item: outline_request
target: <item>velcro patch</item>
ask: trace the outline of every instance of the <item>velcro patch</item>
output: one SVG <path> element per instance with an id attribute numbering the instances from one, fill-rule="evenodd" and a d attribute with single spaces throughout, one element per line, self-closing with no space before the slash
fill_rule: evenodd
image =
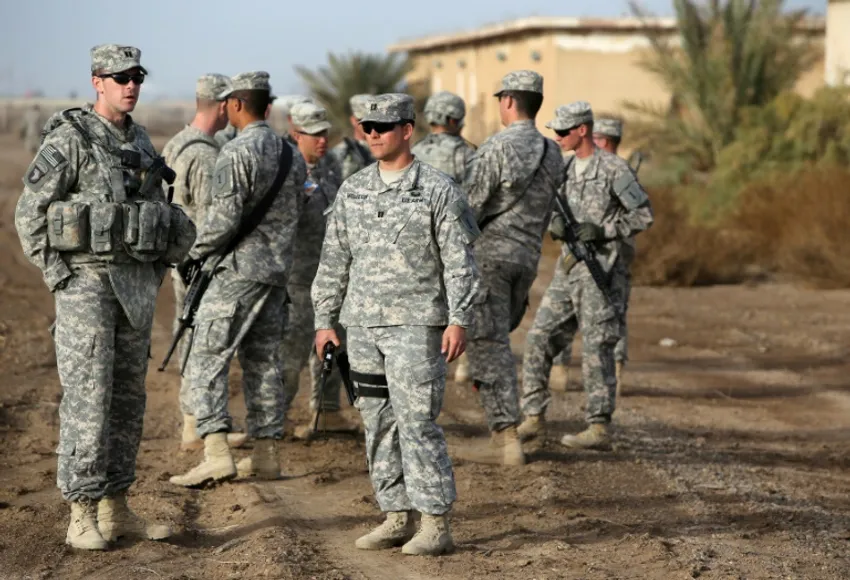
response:
<path id="1" fill-rule="evenodd" d="M 213 176 L 213 184 L 212 188 L 214 194 L 231 193 L 233 189 L 232 168 L 232 163 L 229 161 L 216 166 L 214 175 Z"/>
<path id="2" fill-rule="evenodd" d="M 646 203 L 648 198 L 646 193 L 637 181 L 632 173 L 628 172 L 615 180 L 613 187 L 618 199 L 627 210 L 634 210 Z"/>
<path id="3" fill-rule="evenodd" d="M 67 159 L 55 146 L 48 144 L 42 148 L 28 169 L 25 179 L 27 185 L 32 189 L 37 191 L 46 177 L 55 171 L 67 164 Z"/>
<path id="4" fill-rule="evenodd" d="M 467 203 L 462 199 L 456 199 L 448 205 L 448 211 L 453 217 L 459 221 L 466 235 L 467 243 L 472 243 L 481 233 L 477 223 Z"/>

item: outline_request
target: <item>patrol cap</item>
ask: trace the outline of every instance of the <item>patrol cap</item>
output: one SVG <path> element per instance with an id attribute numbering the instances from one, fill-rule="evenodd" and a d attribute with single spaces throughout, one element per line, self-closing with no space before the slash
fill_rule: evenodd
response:
<path id="1" fill-rule="evenodd" d="M 361 124 L 367 122 L 392 123 L 398 123 L 404 121 L 411 121 L 415 120 L 414 103 L 413 99 L 410 95 L 402 93 L 388 93 L 371 97 L 368 103 L 368 109 L 363 116 L 358 120 Z"/>
<path id="2" fill-rule="evenodd" d="M 368 109 L 368 104 L 373 95 L 367 94 L 356 94 L 349 99 L 349 104 L 351 108 L 352 114 L 356 119 L 360 120 L 366 113 Z"/>
<path id="3" fill-rule="evenodd" d="M 543 94 L 543 77 L 535 71 L 529 70 L 518 70 L 507 73 L 502 79 L 500 90 L 493 95 L 499 97 L 504 91 L 523 91 Z"/>
<path id="4" fill-rule="evenodd" d="M 310 135 L 314 135 L 330 129 L 331 124 L 327 119 L 327 111 L 324 107 L 308 102 L 295 104 L 291 109 L 290 114 L 292 121 L 292 125 L 296 127 L 301 131 Z"/>
<path id="5" fill-rule="evenodd" d="M 281 103 L 279 106 L 285 115 L 291 115 L 291 111 L 294 105 L 301 103 L 313 103 L 314 101 L 310 96 L 302 95 L 284 95 L 277 100 Z"/>
<path id="6" fill-rule="evenodd" d="M 109 74 L 121 72 L 138 67 L 142 73 L 147 74 L 147 70 L 140 65 L 141 50 L 131 46 L 126 46 L 114 44 L 103 44 L 92 47 L 90 51 L 91 59 L 91 72 L 101 71 L 104 74 Z"/>
<path id="7" fill-rule="evenodd" d="M 431 96 L 427 101 L 424 110 L 425 117 L 428 122 L 440 125 L 444 125 L 448 119 L 454 119 L 460 121 L 464 119 L 466 110 L 464 100 L 457 95 L 447 91 L 439 91 Z"/>
<path id="8" fill-rule="evenodd" d="M 230 80 L 230 86 L 218 94 L 218 98 L 223 100 L 230 96 L 233 92 L 243 90 L 259 90 L 271 92 L 271 87 L 269 81 L 269 73 L 264 71 L 252 71 L 250 72 L 240 73 L 234 76 Z"/>
<path id="9" fill-rule="evenodd" d="M 588 102 L 582 101 L 579 101 L 558 107 L 555 111 L 555 119 L 546 123 L 546 127 L 556 130 L 568 130 L 586 123 L 593 122 L 593 114 L 591 106 Z"/>
<path id="10" fill-rule="evenodd" d="M 606 137 L 621 139 L 622 138 L 623 124 L 622 120 L 610 118 L 598 118 L 594 123 L 593 133 L 602 135 Z"/>
<path id="11" fill-rule="evenodd" d="M 196 83 L 196 98 L 206 100 L 224 100 L 219 96 L 231 87 L 231 82 L 229 77 L 221 74 L 210 73 L 200 76 Z"/>

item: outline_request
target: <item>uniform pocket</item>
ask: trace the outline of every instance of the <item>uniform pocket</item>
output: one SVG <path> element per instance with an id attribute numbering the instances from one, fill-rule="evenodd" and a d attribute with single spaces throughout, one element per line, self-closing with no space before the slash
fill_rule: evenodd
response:
<path id="1" fill-rule="evenodd" d="M 207 314 L 197 324 L 198 333 L 193 345 L 200 353 L 211 355 L 219 355 L 225 351 L 232 341 L 232 335 L 237 305 L 233 303 L 222 308 L 216 309 L 216 312 Z"/>
<path id="2" fill-rule="evenodd" d="M 438 417 L 442 404 L 445 387 L 444 377 L 447 371 L 447 367 L 445 359 L 441 354 L 411 366 L 409 372 L 412 391 L 410 399 L 410 411 L 412 419 L 418 421 L 434 421 Z"/>
<path id="3" fill-rule="evenodd" d="M 481 339 L 490 338 L 494 336 L 496 332 L 496 323 L 494 319 L 493 310 L 489 300 L 489 289 L 485 287 L 480 287 L 472 305 L 473 317 L 473 323 L 469 333 L 469 338 L 474 339 Z"/>

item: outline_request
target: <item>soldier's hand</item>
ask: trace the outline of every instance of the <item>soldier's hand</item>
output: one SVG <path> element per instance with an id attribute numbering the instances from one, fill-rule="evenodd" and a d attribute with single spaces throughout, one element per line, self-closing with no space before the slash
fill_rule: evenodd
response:
<path id="1" fill-rule="evenodd" d="M 340 347 L 340 341 L 334 329 L 321 329 L 316 332 L 315 345 L 316 351 L 320 360 L 324 357 L 324 347 L 327 342 L 332 342 L 336 347 Z"/>
<path id="2" fill-rule="evenodd" d="M 462 326 L 451 325 L 446 328 L 443 335 L 441 352 L 445 355 L 448 364 L 460 356 L 465 350 L 466 345 L 465 336 L 465 330 Z"/>
<path id="3" fill-rule="evenodd" d="M 203 266 L 203 261 L 188 258 L 179 264 L 178 264 L 176 268 L 184 283 L 184 284 L 189 285 L 196 272 Z"/>
<path id="4" fill-rule="evenodd" d="M 584 223 L 580 223 L 576 228 L 576 235 L 581 241 L 588 242 L 605 239 L 604 228 L 592 223 L 586 222 Z"/>
<path id="5" fill-rule="evenodd" d="M 559 214 L 555 214 L 552 218 L 550 223 L 549 230 L 551 238 L 557 241 L 566 239 L 566 223 L 563 217 Z"/>

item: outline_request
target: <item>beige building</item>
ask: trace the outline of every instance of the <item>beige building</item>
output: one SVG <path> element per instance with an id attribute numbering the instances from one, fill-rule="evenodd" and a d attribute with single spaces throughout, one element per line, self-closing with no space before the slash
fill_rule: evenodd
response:
<path id="1" fill-rule="evenodd" d="M 388 48 L 390 53 L 407 53 L 414 64 L 407 81 L 413 86 L 425 86 L 431 92 L 446 90 L 456 93 L 466 100 L 468 112 L 464 134 L 471 142 L 479 143 L 500 129 L 497 100 L 492 97 L 502 76 L 511 70 L 534 69 L 544 76 L 544 104 L 537 121 L 541 130 L 557 106 L 576 100 L 590 101 L 597 113 L 623 114 L 623 100 L 653 103 L 664 107 L 669 101 L 669 96 L 656 77 L 641 68 L 638 63 L 650 45 L 646 37 L 647 27 L 669 37 L 674 42 L 677 38 L 676 20 L 672 18 L 658 18 L 647 21 L 631 18 L 613 20 L 533 17 L 484 27 L 476 30 L 400 42 Z M 808 95 L 824 83 L 823 61 L 801 79 L 798 89 Z M 804 33 L 816 37 L 821 43 L 824 33 L 824 21 L 814 20 L 807 23 Z M 845 32 L 841 42 L 849 42 Z M 850 7 L 849 1 L 841 7 Z"/>
<path id="2" fill-rule="evenodd" d="M 829 0 L 827 10 L 827 25 L 825 45 L 825 83 L 832 86 L 850 85 L 850 0 Z"/>

